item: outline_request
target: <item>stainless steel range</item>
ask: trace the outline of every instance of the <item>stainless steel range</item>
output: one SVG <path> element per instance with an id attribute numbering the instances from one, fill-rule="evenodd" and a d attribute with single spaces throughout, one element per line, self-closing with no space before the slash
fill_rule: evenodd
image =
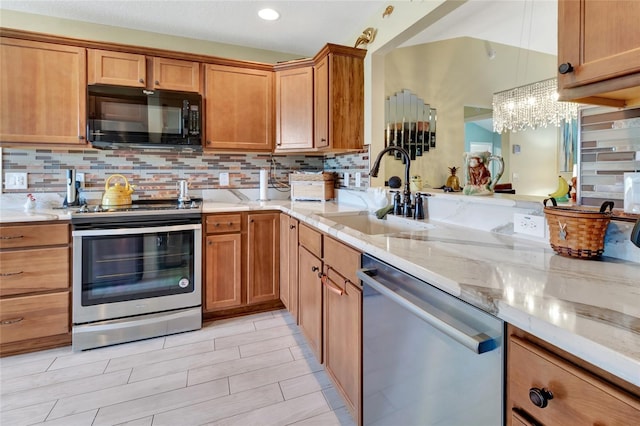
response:
<path id="1" fill-rule="evenodd" d="M 201 203 L 198 199 L 181 202 L 174 200 L 144 200 L 125 207 L 83 206 L 71 214 L 73 245 L 73 308 L 72 346 L 74 351 L 88 349 L 187 331 L 201 328 L 201 254 L 202 246 Z"/>

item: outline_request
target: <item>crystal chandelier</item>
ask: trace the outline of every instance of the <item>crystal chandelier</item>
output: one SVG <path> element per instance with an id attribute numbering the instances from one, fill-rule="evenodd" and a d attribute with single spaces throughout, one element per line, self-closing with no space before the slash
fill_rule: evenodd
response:
<path id="1" fill-rule="evenodd" d="M 528 128 L 535 129 L 541 127 L 546 127 L 550 124 L 554 126 L 559 127 L 563 121 L 569 121 L 576 118 L 579 104 L 575 103 L 558 101 L 557 84 L 557 78 L 553 78 L 537 82 L 493 94 L 493 128 L 495 132 L 500 133 L 507 131 L 517 132 Z"/>

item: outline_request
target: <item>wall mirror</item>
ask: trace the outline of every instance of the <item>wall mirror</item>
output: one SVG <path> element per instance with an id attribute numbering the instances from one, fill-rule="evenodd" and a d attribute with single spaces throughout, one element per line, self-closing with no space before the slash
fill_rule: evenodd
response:
<path id="1" fill-rule="evenodd" d="M 385 56 L 385 93 L 390 97 L 410 87 L 411 93 L 426 104 L 437 106 L 437 146 L 411 162 L 411 175 L 420 175 L 425 189 L 440 187 L 445 184 L 451 166 L 461 167 L 463 153 L 469 150 L 469 142 L 488 142 L 484 140 L 471 140 L 467 136 L 468 128 L 490 129 L 489 119 L 494 93 L 553 77 L 556 73 L 557 60 L 555 55 L 533 51 L 524 52 L 519 48 L 468 37 L 460 37 L 394 49 Z M 495 152 L 499 150 L 505 161 L 505 171 L 499 183 L 512 183 L 517 195 L 546 196 L 557 188 L 558 174 L 569 179 L 572 171 L 560 172 L 558 165 L 560 128 L 548 127 L 535 130 L 527 130 L 515 133 L 506 132 L 497 136 L 486 130 Z M 392 176 L 404 176 L 402 162 L 390 157 L 385 159 L 384 172 L 385 180 Z M 371 148 L 374 153 L 382 146 Z M 390 102 L 389 113 L 393 110 Z M 476 111 L 477 117 L 470 115 Z"/>

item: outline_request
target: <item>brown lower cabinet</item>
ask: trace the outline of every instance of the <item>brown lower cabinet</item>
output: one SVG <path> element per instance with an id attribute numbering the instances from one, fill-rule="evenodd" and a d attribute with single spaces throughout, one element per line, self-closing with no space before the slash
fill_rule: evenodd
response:
<path id="1" fill-rule="evenodd" d="M 0 318 L 0 352 L 2 356 L 67 345 L 71 342 L 70 329 L 70 241 L 69 224 L 65 222 L 55 222 L 39 224 L 7 224 L 0 227 Z"/>
<path id="2" fill-rule="evenodd" d="M 299 286 L 299 325 L 318 361 L 323 363 L 336 388 L 343 398 L 354 419 L 361 424 L 362 389 L 362 287 L 355 274 L 361 263 L 361 253 L 330 237 L 326 236 L 304 224 L 300 223 L 298 236 L 299 244 L 298 254 Z"/>
<path id="3" fill-rule="evenodd" d="M 209 214 L 204 216 L 203 285 L 203 309 L 205 318 L 226 316 L 281 307 L 279 296 L 279 212 L 264 212 L 254 213 L 241 212 L 237 213 Z"/>
<path id="4" fill-rule="evenodd" d="M 298 226 L 298 220 L 286 214 L 282 213 L 280 215 L 280 299 L 296 321 L 298 320 Z"/>
<path id="5" fill-rule="evenodd" d="M 362 288 L 359 280 L 356 275 L 356 270 L 360 267 L 361 259 L 361 253 L 329 237 L 324 238 L 324 273 L 321 280 L 324 288 L 324 360 L 326 371 L 333 380 L 338 390 L 344 398 L 346 405 L 356 420 L 360 418 L 362 379 Z"/>
<path id="6" fill-rule="evenodd" d="M 529 425 L 623 425 L 640 424 L 640 389 L 628 383 L 613 383 L 608 380 L 620 380 L 606 374 L 578 359 L 512 326 L 509 326 L 507 369 L 507 424 L 512 426 Z"/>

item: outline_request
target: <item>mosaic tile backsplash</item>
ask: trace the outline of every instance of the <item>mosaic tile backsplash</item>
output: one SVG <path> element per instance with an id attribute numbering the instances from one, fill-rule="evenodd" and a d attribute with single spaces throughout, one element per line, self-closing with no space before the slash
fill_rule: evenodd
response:
<path id="1" fill-rule="evenodd" d="M 580 176 L 578 184 L 580 189 L 581 204 L 599 206 L 606 200 L 613 200 L 616 208 L 623 208 L 624 192 L 624 172 L 640 172 L 640 108 L 633 108 L 621 110 L 613 108 L 596 107 L 584 109 L 581 114 L 580 157 Z"/>
<path id="2" fill-rule="evenodd" d="M 361 191 L 369 187 L 368 174 L 368 151 L 345 154 L 328 154 L 326 158 L 321 156 L 254 154 L 233 153 L 229 154 L 186 152 L 120 150 L 108 151 L 89 149 L 84 150 L 74 149 L 64 150 L 3 148 L 2 172 L 28 172 L 28 192 L 38 193 L 49 192 L 65 194 L 65 170 L 73 168 L 78 173 L 84 173 L 86 192 L 103 192 L 106 179 L 113 174 L 123 174 L 131 185 L 135 185 L 135 194 L 139 198 L 175 198 L 178 193 L 177 181 L 187 179 L 191 191 L 225 188 L 259 188 L 259 171 L 264 168 L 270 169 L 271 183 L 288 182 L 288 175 L 294 171 L 317 171 L 324 170 L 338 173 L 337 187 L 342 183 L 340 178 L 345 171 L 362 171 Z M 219 177 L 220 172 L 229 172 L 229 186 L 220 186 Z M 25 192 L 25 190 L 2 190 L 6 192 Z M 350 188 L 355 184 L 352 178 Z"/>

